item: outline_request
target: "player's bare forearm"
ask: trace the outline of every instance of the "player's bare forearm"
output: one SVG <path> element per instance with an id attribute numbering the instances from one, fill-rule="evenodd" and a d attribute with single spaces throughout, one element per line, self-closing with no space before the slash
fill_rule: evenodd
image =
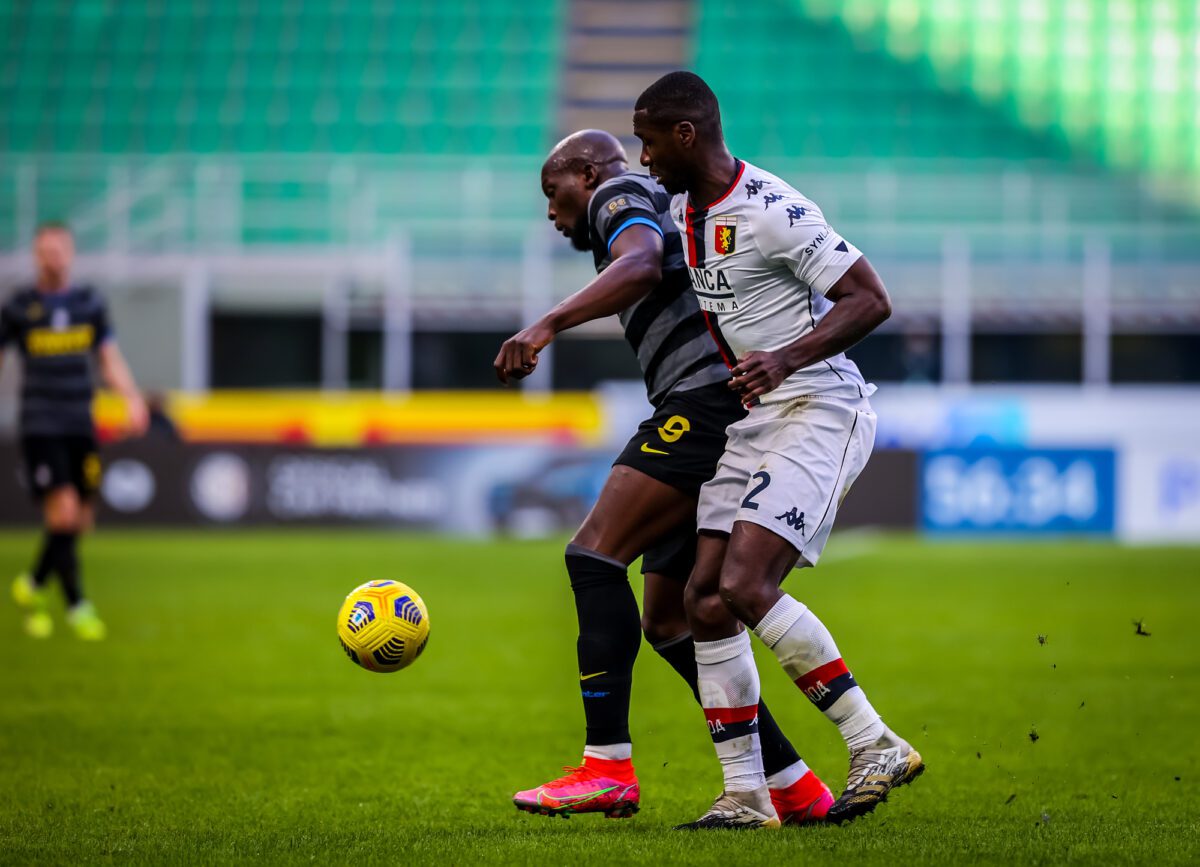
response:
<path id="1" fill-rule="evenodd" d="M 131 431 L 136 435 L 144 433 L 148 425 L 148 410 L 130 369 L 115 341 L 110 339 L 106 341 L 99 347 L 98 354 L 101 377 L 108 388 L 120 395 L 125 401 Z"/>
<path id="2" fill-rule="evenodd" d="M 639 253 L 620 257 L 585 287 L 559 304 L 546 315 L 545 322 L 556 334 L 584 323 L 617 314 L 648 295 L 661 281 L 661 255 Z"/>
<path id="3" fill-rule="evenodd" d="M 858 260 L 826 294 L 834 305 L 810 333 L 777 350 L 748 352 L 733 370 L 730 386 L 747 400 L 758 397 L 775 389 L 792 373 L 848 350 L 867 336 L 891 315 L 891 303 L 884 284 L 864 256 Z"/>
<path id="4" fill-rule="evenodd" d="M 534 323 L 505 342 L 494 362 L 494 368 L 500 381 L 505 384 L 528 376 L 536 367 L 538 354 L 559 333 L 584 323 L 616 314 L 645 297 L 661 282 L 662 256 L 662 242 L 658 234 L 647 227 L 634 226 L 620 234 L 613 245 L 613 262 L 585 287 L 561 302 Z"/>

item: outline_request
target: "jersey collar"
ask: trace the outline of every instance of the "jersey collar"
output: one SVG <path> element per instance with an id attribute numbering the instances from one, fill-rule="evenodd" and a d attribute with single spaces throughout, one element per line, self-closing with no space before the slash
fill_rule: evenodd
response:
<path id="1" fill-rule="evenodd" d="M 728 188 L 716 199 L 703 208 L 695 208 L 689 194 L 688 201 L 688 210 L 694 212 L 707 212 L 725 200 L 732 193 L 739 183 L 744 172 L 745 164 L 743 161 L 735 157 L 735 172 L 732 180 Z"/>

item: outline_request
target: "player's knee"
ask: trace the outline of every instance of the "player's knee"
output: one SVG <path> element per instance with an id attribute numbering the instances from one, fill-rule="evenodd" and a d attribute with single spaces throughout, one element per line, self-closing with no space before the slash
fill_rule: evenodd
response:
<path id="1" fill-rule="evenodd" d="M 761 608 L 765 596 L 761 583 L 751 571 L 737 568 L 727 568 L 721 575 L 719 595 L 724 605 L 740 620 L 745 623 L 754 623 L 754 614 Z"/>
<path id="2" fill-rule="evenodd" d="M 718 627 L 727 622 L 729 618 L 729 611 L 718 592 L 704 592 L 698 588 L 694 589 L 689 584 L 689 590 L 685 594 L 687 617 L 693 631 L 709 628 Z"/>
<path id="3" fill-rule="evenodd" d="M 676 638 L 689 630 L 689 626 L 686 620 L 675 617 L 663 617 L 652 614 L 647 614 L 642 616 L 641 625 L 643 634 L 647 642 L 653 646 L 658 645 Z"/>
<path id="4" fill-rule="evenodd" d="M 44 515 L 46 528 L 55 533 L 79 533 L 81 524 L 81 510 L 78 498 L 73 491 L 56 491 L 51 494 L 47 502 Z"/>
<path id="5" fill-rule="evenodd" d="M 624 552 L 620 550 L 618 545 L 600 528 L 589 520 L 580 527 L 572 538 L 568 546 L 568 552 L 571 546 L 579 547 L 611 559 L 618 560 L 623 559 Z"/>

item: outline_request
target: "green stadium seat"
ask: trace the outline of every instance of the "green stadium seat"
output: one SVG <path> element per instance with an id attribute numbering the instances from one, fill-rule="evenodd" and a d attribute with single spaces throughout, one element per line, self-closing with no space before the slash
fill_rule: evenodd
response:
<path id="1" fill-rule="evenodd" d="M 446 152 L 489 154 L 497 148 L 526 155 L 540 152 L 550 139 L 565 0 L 525 6 L 494 0 L 441 4 L 402 4 L 378 2 L 214 4 L 196 0 L 158 4 L 61 2 L 0 5 L 0 43 L 9 49 L 0 65 L 0 104 L 6 117 L 2 146 L 8 152 L 161 152 L 179 148 L 203 154 L 226 150 L 353 153 L 384 147 L 388 153 Z M 88 110 L 98 93 L 102 109 Z"/>

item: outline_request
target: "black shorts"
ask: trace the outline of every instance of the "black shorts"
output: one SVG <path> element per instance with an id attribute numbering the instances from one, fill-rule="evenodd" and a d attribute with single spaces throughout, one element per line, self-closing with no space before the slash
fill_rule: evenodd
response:
<path id="1" fill-rule="evenodd" d="M 641 566 L 641 574 L 656 573 L 686 583 L 694 566 L 697 540 L 697 530 L 694 520 L 677 530 L 644 553 Z"/>
<path id="2" fill-rule="evenodd" d="M 723 382 L 669 396 L 649 418 L 642 422 L 614 463 L 635 469 L 692 497 L 698 497 L 700 487 L 712 478 L 726 445 L 726 428 L 746 415 L 746 411 L 735 394 Z M 659 572 L 686 580 L 694 562 L 696 530 L 692 523 L 645 553 L 642 566 L 642 572 Z"/>
<path id="3" fill-rule="evenodd" d="M 50 491 L 68 485 L 74 487 L 83 499 L 90 500 L 98 493 L 101 476 L 101 465 L 94 437 L 78 435 L 74 436 L 27 436 L 22 439 L 22 449 L 27 484 L 35 499 L 40 500 Z"/>

